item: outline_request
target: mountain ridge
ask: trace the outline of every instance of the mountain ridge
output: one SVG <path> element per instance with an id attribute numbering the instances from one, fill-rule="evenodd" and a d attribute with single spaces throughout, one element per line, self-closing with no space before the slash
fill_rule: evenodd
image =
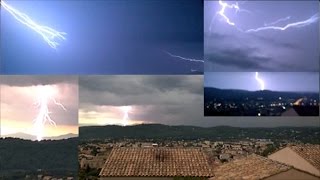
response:
<path id="1" fill-rule="evenodd" d="M 35 141 L 37 140 L 36 136 L 29 134 L 21 132 L 18 132 L 16 133 L 5 135 L 0 136 L 6 138 L 8 138 L 9 137 L 22 139 L 26 140 L 30 140 Z M 47 137 L 43 137 L 43 140 L 58 140 L 67 139 L 71 138 L 78 137 L 78 134 L 70 133 L 66 133 L 68 134 L 63 134 L 63 135 Z"/>
<path id="2" fill-rule="evenodd" d="M 129 138 L 134 139 L 148 139 L 171 140 L 193 140 L 197 139 L 220 140 L 244 139 L 248 138 L 267 139 L 295 139 L 310 142 L 314 141 L 315 136 L 320 140 L 319 127 L 276 127 L 272 128 L 268 127 L 249 127 L 245 128 L 241 127 L 223 126 L 208 127 L 188 126 L 172 126 L 160 124 L 139 124 L 141 125 L 129 126 L 117 126 L 113 125 L 99 126 L 84 126 L 79 128 L 79 140 L 85 140 L 96 139 L 96 140 Z M 300 133 L 293 133 L 298 132 Z"/>

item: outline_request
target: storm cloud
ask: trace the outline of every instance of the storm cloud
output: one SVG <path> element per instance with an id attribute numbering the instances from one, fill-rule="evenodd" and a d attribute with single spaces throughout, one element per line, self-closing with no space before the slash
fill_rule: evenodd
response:
<path id="1" fill-rule="evenodd" d="M 123 117 L 123 113 L 119 107 L 124 106 L 132 106 L 132 110 L 129 114 L 130 120 L 134 123 L 157 123 L 171 125 L 190 125 L 207 127 L 223 125 L 245 127 L 264 127 L 287 126 L 318 126 L 318 117 L 306 117 L 302 118 L 298 117 L 293 118 L 273 117 L 262 118 L 252 117 L 204 117 L 203 110 L 203 76 L 199 75 L 182 76 L 174 75 L 168 76 L 79 76 L 79 95 L 80 107 L 79 120 L 80 126 L 89 125 L 95 125 L 116 124 L 121 123 Z"/>
<path id="2" fill-rule="evenodd" d="M 45 132 L 47 136 L 57 136 L 59 135 L 78 132 L 78 78 L 73 76 L 1 76 L 0 81 L 1 81 L 0 86 L 1 94 L 0 92 L 1 106 L 1 134 L 8 134 L 21 133 L 34 134 L 33 126 L 34 120 L 39 112 L 39 108 L 36 103 L 39 102 L 39 98 L 43 98 L 43 94 L 49 97 L 47 103 L 51 119 L 55 121 L 57 126 L 51 126 L 47 121 L 45 125 L 46 129 Z M 56 105 L 53 99 L 57 102 L 63 104 L 65 110 L 60 106 Z"/>
<path id="3" fill-rule="evenodd" d="M 0 84 L 4 85 L 22 87 L 27 86 L 46 85 L 65 83 L 68 84 L 76 84 L 78 83 L 77 78 L 76 76 L 31 76 L 15 75 L 5 76 L 7 75 L 2 75 L 0 78 Z"/>
<path id="4" fill-rule="evenodd" d="M 243 11 L 236 12 L 235 9 L 226 8 L 224 13 L 235 26 L 230 25 L 217 13 L 221 8 L 218 1 L 205 1 L 204 8 L 204 39 L 205 43 L 204 47 L 205 71 L 208 72 L 250 71 L 295 72 L 319 72 L 319 1 L 281 1 L 277 2 L 267 1 L 248 1 L 240 2 L 239 6 Z M 247 30 L 266 26 L 267 24 L 289 16 L 291 17 L 272 25 L 274 26 L 283 27 L 289 24 L 304 21 L 308 19 L 312 16 L 316 17 L 314 22 L 305 26 L 301 26 L 284 30 L 275 30 L 269 29 L 264 31 L 252 32 L 247 32 Z M 231 4 L 236 2 L 230 1 L 225 2 Z"/>

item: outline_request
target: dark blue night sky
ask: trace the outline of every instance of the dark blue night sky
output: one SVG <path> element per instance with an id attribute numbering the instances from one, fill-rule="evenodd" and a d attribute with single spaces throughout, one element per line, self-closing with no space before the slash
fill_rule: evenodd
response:
<path id="1" fill-rule="evenodd" d="M 319 93 L 319 73 L 315 72 L 259 72 L 259 78 L 263 80 L 265 85 L 265 89 L 274 91 L 295 92 L 314 92 Z M 255 72 L 205 72 L 204 81 L 204 87 L 213 87 L 223 89 L 238 89 L 245 90 L 256 91 L 260 89 L 260 85 L 255 78 Z"/>
<path id="2" fill-rule="evenodd" d="M 186 74 L 203 72 L 203 63 L 185 61 L 181 59 L 172 57 L 163 52 L 167 51 L 173 54 L 189 58 L 203 59 L 203 2 L 192 0 L 148 0 L 80 1 L 27 1 L 7 1 L 8 4 L 25 13 L 36 22 L 67 33 L 66 40 L 55 50 L 48 46 L 39 34 L 17 21 L 8 12 L 1 8 L 1 74 L 8 74 Z"/>

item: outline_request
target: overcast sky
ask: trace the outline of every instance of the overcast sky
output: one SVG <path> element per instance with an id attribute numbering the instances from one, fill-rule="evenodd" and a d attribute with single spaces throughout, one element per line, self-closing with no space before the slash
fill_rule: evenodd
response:
<path id="1" fill-rule="evenodd" d="M 225 8 L 224 14 L 233 25 L 229 25 L 224 17 L 216 13 L 223 9 L 218 1 L 205 1 L 204 8 L 204 37 L 205 45 L 204 49 L 205 63 L 205 71 L 299 71 L 319 71 L 319 1 L 314 0 L 312 1 L 239 1 L 238 5 L 241 10 L 237 12 L 236 9 Z M 283 31 L 270 29 L 265 30 L 246 32 L 250 29 L 256 29 L 262 27 L 273 26 L 284 27 L 289 24 L 304 21 L 308 21 L 305 26 L 296 27 L 292 26 Z M 235 1 L 224 1 L 222 3 L 235 4 Z"/>
<path id="2" fill-rule="evenodd" d="M 203 112 L 203 76 L 199 75 L 192 75 L 188 76 L 89 76 L 85 77 L 83 76 L 79 78 L 79 97 L 80 105 L 79 122 L 81 126 L 90 125 L 122 124 L 124 115 L 121 106 L 131 106 L 132 108 L 128 114 L 130 119 L 128 124 L 147 123 L 158 123 L 170 125 L 191 125 L 207 127 L 222 125 L 249 127 L 298 126 L 318 126 L 318 117 L 293 117 L 295 118 L 276 117 L 204 117 Z"/>
<path id="3" fill-rule="evenodd" d="M 71 133 L 78 134 L 78 78 L 71 76 L 0 76 L 1 100 L 1 135 L 5 135 L 17 133 L 24 133 L 34 135 L 35 131 L 34 130 L 33 121 L 36 117 L 39 111 L 36 105 L 37 99 L 43 93 L 47 93 L 58 102 L 62 104 L 66 110 L 64 110 L 59 106 L 55 105 L 52 100 L 48 100 L 48 106 L 51 118 L 55 121 L 57 126 L 50 125 L 47 121 L 45 125 L 44 137 L 56 136 Z"/>

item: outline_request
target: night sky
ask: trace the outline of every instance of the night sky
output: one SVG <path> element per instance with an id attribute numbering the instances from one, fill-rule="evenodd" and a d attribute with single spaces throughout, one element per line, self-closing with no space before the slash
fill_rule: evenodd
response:
<path id="1" fill-rule="evenodd" d="M 225 14 L 235 26 L 229 25 L 221 15 L 215 13 L 222 9 L 218 1 L 205 1 L 204 6 L 204 27 L 205 45 L 204 49 L 205 63 L 205 71 L 295 71 L 299 72 L 304 71 L 319 71 L 319 1 L 239 1 L 238 5 L 241 10 L 237 12 L 233 9 L 225 9 Z M 259 28 L 272 23 L 280 19 L 288 19 L 272 25 L 283 27 L 288 24 L 307 20 L 314 15 L 315 22 L 303 27 L 292 27 L 283 31 L 277 30 L 267 30 L 247 33 L 246 30 Z M 225 1 L 229 4 L 236 3 L 232 1 Z"/>
<path id="2" fill-rule="evenodd" d="M 79 126 L 115 124 L 121 124 L 124 115 L 120 108 L 122 106 L 131 106 L 132 110 L 128 114 L 130 119 L 128 124 L 153 123 L 159 123 L 169 125 L 191 125 L 205 127 L 209 127 L 223 125 L 241 127 L 265 127 L 288 126 L 319 126 L 319 121 L 318 117 L 204 117 L 204 111 L 203 106 L 204 102 L 203 95 L 203 76 L 199 75 L 192 75 L 188 76 L 83 76 L 79 77 Z"/>
<path id="3" fill-rule="evenodd" d="M 293 92 L 315 92 L 319 93 L 319 73 L 313 72 L 260 72 L 258 77 L 264 81 L 266 90 L 278 91 Z M 206 72 L 204 78 L 204 87 L 213 87 L 223 89 L 238 89 L 254 91 L 259 90 L 260 86 L 255 77 L 255 72 Z"/>
<path id="4" fill-rule="evenodd" d="M 6 1 L 10 5 L 27 14 L 30 18 L 39 23 L 67 33 L 66 41 L 60 41 L 60 46 L 55 50 L 48 46 L 39 34 L 17 21 L 2 7 L 1 12 L 1 73 L 6 74 L 186 74 L 203 72 L 203 63 L 185 61 L 178 58 L 171 57 L 163 51 L 188 58 L 203 59 L 203 1 L 187 0 L 176 1 L 168 0 L 143 0 L 79 1 L 36 1 L 26 0 L 24 1 Z"/>

